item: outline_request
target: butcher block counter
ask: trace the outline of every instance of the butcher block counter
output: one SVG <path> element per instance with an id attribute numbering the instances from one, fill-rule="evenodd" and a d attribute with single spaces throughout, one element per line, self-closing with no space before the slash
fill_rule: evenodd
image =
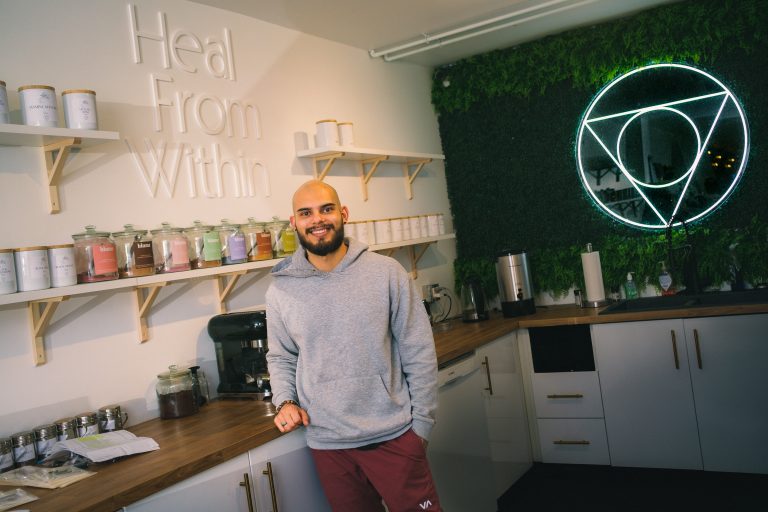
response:
<path id="1" fill-rule="evenodd" d="M 116 462 L 96 464 L 90 467 L 96 475 L 61 489 L 53 490 L 26 488 L 41 499 L 20 507 L 36 512 L 41 511 L 114 511 L 277 438 L 280 434 L 272 422 L 274 408 L 271 403 L 246 400 L 223 400 L 206 405 L 195 415 L 173 420 L 154 419 L 128 428 L 134 435 L 152 437 L 160 446 L 160 450 L 123 458 Z M 438 362 L 442 364 L 519 328 L 664 319 L 763 313 L 768 313 L 768 304 L 721 307 L 693 308 L 662 311 L 600 315 L 596 309 L 582 309 L 575 306 L 554 306 L 538 308 L 536 314 L 515 318 L 504 318 L 497 314 L 487 321 L 470 323 L 454 320 L 434 326 Z"/>

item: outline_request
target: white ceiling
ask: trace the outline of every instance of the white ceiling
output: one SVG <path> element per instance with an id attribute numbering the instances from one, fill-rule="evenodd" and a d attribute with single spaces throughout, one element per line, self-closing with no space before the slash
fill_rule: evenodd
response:
<path id="1" fill-rule="evenodd" d="M 191 0 L 196 2 L 224 9 L 365 50 L 379 50 L 433 35 L 470 23 L 523 10 L 526 14 L 506 19 L 514 25 L 452 44 L 441 45 L 436 40 L 429 44 L 432 49 L 406 57 L 401 60 L 428 66 L 436 66 L 495 49 L 508 47 L 581 26 L 587 26 L 615 18 L 626 16 L 654 6 L 679 0 Z M 541 15 L 535 19 L 525 21 L 520 19 L 543 13 L 544 9 L 563 9 L 555 13 Z"/>

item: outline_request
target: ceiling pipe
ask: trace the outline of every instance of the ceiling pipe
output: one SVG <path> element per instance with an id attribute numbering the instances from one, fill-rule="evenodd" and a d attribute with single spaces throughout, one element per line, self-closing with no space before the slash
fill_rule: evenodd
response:
<path id="1" fill-rule="evenodd" d="M 369 50 L 371 57 L 381 57 L 388 62 L 464 40 L 502 29 L 525 23 L 539 18 L 592 3 L 598 0 L 585 0 L 542 12 L 484 29 L 446 39 L 450 35 L 457 34 L 490 24 L 535 10 L 561 3 L 569 0 L 555 0 L 538 6 L 525 9 L 494 18 L 430 36 L 426 34 L 423 39 L 414 41 L 385 50 L 378 51 Z M 406 50 L 420 45 L 420 47 L 392 55 L 401 50 Z"/>

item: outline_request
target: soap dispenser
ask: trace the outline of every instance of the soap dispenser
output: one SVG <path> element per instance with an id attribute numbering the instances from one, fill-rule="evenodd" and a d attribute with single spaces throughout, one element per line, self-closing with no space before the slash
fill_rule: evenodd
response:
<path id="1" fill-rule="evenodd" d="M 638 291 L 631 272 L 628 272 L 626 281 L 624 285 L 626 299 L 636 299 L 638 296 Z"/>

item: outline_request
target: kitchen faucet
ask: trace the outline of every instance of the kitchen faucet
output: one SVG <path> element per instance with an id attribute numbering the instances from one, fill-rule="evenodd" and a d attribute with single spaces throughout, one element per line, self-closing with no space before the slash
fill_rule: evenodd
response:
<path id="1" fill-rule="evenodd" d="M 682 274 L 682 280 L 685 287 L 685 294 L 699 294 L 702 290 L 698 273 L 698 265 L 696 255 L 695 246 L 692 242 L 686 221 L 676 213 L 670 220 L 666 228 L 667 257 L 670 267 L 674 270 L 681 270 Z M 673 248 L 672 239 L 672 226 L 675 221 L 679 221 L 684 230 L 685 236 L 685 244 L 679 247 Z M 674 249 L 687 249 L 680 262 L 679 269 L 675 264 Z"/>

